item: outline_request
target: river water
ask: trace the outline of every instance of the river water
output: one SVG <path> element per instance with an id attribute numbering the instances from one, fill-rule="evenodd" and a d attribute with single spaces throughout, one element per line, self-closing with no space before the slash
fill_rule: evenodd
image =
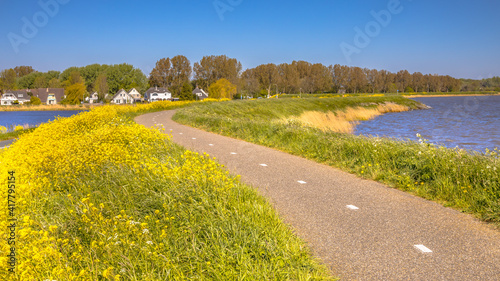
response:
<path id="1" fill-rule="evenodd" d="M 427 110 L 419 110 L 397 113 L 389 113 L 368 121 L 361 122 L 355 129 L 355 134 L 367 135 L 405 139 L 418 140 L 417 133 L 432 143 L 446 146 L 451 148 L 456 147 L 483 152 L 486 148 L 490 149 L 500 148 L 500 96 L 481 96 L 453 97 L 434 97 L 412 98 L 431 107 Z"/>
<path id="2" fill-rule="evenodd" d="M 0 126 L 3 126 L 9 128 L 16 125 L 25 125 L 36 126 L 43 123 L 53 120 L 58 116 L 63 117 L 69 117 L 76 114 L 83 112 L 78 110 L 73 110 L 69 111 L 0 111 Z"/>

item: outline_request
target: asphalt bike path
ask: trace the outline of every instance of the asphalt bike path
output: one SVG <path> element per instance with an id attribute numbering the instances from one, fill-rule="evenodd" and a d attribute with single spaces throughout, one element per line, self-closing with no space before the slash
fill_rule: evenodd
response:
<path id="1" fill-rule="evenodd" d="M 172 140 L 190 150 L 202 153 L 206 152 L 234 174 L 240 175 L 243 182 L 253 186 L 272 203 L 284 221 L 289 224 L 299 237 L 306 241 L 316 257 L 320 258 L 330 269 L 333 275 L 345 280 L 500 280 L 500 231 L 468 215 L 373 181 L 361 179 L 353 175 L 328 166 L 272 149 L 178 124 L 170 119 L 176 111 L 164 111 L 137 116 L 135 121 L 148 127 L 163 125 L 166 133 L 172 135 Z"/>

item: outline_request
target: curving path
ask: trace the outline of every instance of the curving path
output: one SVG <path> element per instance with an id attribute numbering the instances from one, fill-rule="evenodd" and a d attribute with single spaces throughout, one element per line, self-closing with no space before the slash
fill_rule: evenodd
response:
<path id="1" fill-rule="evenodd" d="M 0 141 L 0 149 L 7 148 L 13 143 L 14 143 L 16 139 L 10 139 L 12 140 Z"/>
<path id="2" fill-rule="evenodd" d="M 397 190 L 376 182 L 362 179 L 334 168 L 272 149 L 233 139 L 175 123 L 171 120 L 174 110 L 141 115 L 134 120 L 138 123 L 147 126 L 163 124 L 167 132 L 171 131 L 173 141 L 191 150 L 208 153 L 235 174 L 239 174 L 244 182 L 254 186 L 271 201 L 285 222 L 291 225 L 298 235 L 307 242 L 316 256 L 323 260 L 335 275 L 344 280 L 500 280 L 500 232 L 470 216 Z"/>

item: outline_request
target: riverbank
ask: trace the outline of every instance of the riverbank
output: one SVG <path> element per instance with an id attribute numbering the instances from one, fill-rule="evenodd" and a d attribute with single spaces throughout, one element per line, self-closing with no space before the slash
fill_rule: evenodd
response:
<path id="1" fill-rule="evenodd" d="M 58 104 L 56 105 L 22 105 L 0 106 L 0 111 L 58 111 L 83 110 L 90 110 L 95 107 L 99 106 L 101 105 L 62 105 Z"/>
<path id="2" fill-rule="evenodd" d="M 263 280 L 333 280 L 327 269 L 311 256 L 308 248 L 281 220 L 269 203 L 252 188 L 241 183 L 209 157 L 188 151 L 173 143 L 161 127 L 150 129 L 133 122 L 131 118 L 139 114 L 188 106 L 190 102 L 157 102 L 149 105 L 100 107 L 87 112 L 42 125 L 32 133 L 23 135 L 9 148 L 0 151 L 0 163 L 1 185 L 15 187 L 15 206 L 7 213 L 7 204 L 2 204 L 0 215 L 1 235 L 8 237 L 8 219 L 17 218 L 15 249 L 4 239 L 0 244 L 0 250 L 5 253 L 16 252 L 15 275 L 3 270 L 0 274 L 1 280 L 175 280 L 179 279 L 236 280 L 248 278 Z M 8 193 L 4 192 L 0 196 L 6 203 Z M 7 253 L 0 261 L 7 265 Z"/>
<path id="3" fill-rule="evenodd" d="M 17 138 L 26 133 L 32 132 L 35 128 L 28 128 L 26 129 L 21 129 L 9 132 L 1 133 L 0 134 L 0 141 L 3 141 Z"/>
<path id="4" fill-rule="evenodd" d="M 433 94 L 417 95 L 408 95 L 404 94 L 401 96 L 405 97 L 410 98 L 431 97 L 448 97 L 467 96 L 499 96 L 500 94 L 500 93 L 494 94 L 495 93 L 489 94 L 472 94 L 469 93 L 465 94 L 447 94 L 439 95 Z"/>
<path id="5" fill-rule="evenodd" d="M 178 111 L 174 117 L 175 121 L 198 128 L 274 148 L 339 168 L 364 178 L 376 180 L 411 193 L 472 214 L 483 220 L 500 226 L 500 203 L 498 199 L 500 192 L 500 159 L 498 150 L 490 151 L 486 153 L 472 153 L 459 149 L 449 149 L 429 144 L 423 138 L 419 142 L 394 140 L 385 138 L 372 138 L 347 134 L 324 132 L 316 128 L 306 127 L 296 122 L 283 123 L 281 119 L 299 115 L 306 111 L 315 110 L 326 112 L 341 110 L 348 106 L 366 106 L 380 103 L 391 102 L 408 105 L 408 102 L 415 102 L 412 106 L 416 109 L 420 103 L 403 97 L 366 98 L 356 97 L 352 98 L 293 99 L 245 101 L 208 104 L 198 104 Z"/>

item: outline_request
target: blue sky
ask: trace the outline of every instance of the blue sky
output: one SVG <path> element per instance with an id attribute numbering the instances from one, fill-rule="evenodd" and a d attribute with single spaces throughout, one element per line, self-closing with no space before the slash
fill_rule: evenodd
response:
<path id="1" fill-rule="evenodd" d="M 30 65 L 40 71 L 57 70 L 61 71 L 71 66 L 83 66 L 94 63 L 105 64 L 129 63 L 143 70 L 147 76 L 158 59 L 183 54 L 193 63 L 205 56 L 225 54 L 241 61 L 244 69 L 271 62 L 276 64 L 296 60 L 304 60 L 315 63 L 348 65 L 388 70 L 394 72 L 403 69 L 415 72 L 449 75 L 454 77 L 480 79 L 500 75 L 500 15 L 500 0 L 453 1 L 407 0 L 312 0 L 308 1 L 238 0 L 169 0 L 156 1 L 124 0 L 44 0 L 36 1 L 14 0 L 0 0 L 0 70 L 21 65 Z M 373 17 L 373 12 L 384 16 L 379 22 Z M 45 10 L 40 3 L 48 4 Z M 365 35 L 358 35 L 358 29 Z M 364 36 L 368 41 L 359 39 Z M 351 54 L 345 50 L 354 50 Z"/>

